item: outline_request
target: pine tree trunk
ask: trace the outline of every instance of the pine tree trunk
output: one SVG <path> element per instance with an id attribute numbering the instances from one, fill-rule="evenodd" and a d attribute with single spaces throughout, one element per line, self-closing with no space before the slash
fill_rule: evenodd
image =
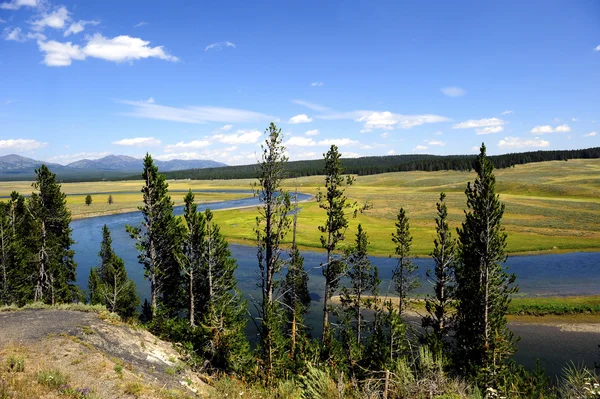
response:
<path id="1" fill-rule="evenodd" d="M 194 278 L 193 267 L 190 269 L 189 276 L 190 281 L 189 286 L 190 308 L 189 312 L 190 314 L 189 316 L 190 326 L 195 327 L 195 307 L 194 286 Z"/>

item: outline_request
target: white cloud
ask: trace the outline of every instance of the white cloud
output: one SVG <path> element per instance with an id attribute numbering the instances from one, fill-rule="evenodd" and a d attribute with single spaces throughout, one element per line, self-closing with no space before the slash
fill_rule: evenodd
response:
<path id="1" fill-rule="evenodd" d="M 480 152 L 480 147 L 478 146 L 473 146 L 471 149 L 472 152 L 478 152 L 476 153 Z"/>
<path id="2" fill-rule="evenodd" d="M 485 127 L 477 129 L 476 130 L 476 134 L 479 135 L 484 135 L 496 133 L 501 132 L 504 130 L 504 126 L 488 126 L 490 127 Z"/>
<path id="3" fill-rule="evenodd" d="M 394 150 L 389 150 L 387 153 L 387 155 L 392 155 L 396 154 L 396 151 Z"/>
<path id="4" fill-rule="evenodd" d="M 42 148 L 46 147 L 49 143 L 38 142 L 40 141 L 29 139 L 9 139 L 5 140 L 0 140 L 0 151 L 5 152 L 12 152 L 10 151 L 19 152 L 24 152 Z"/>
<path id="5" fill-rule="evenodd" d="M 446 117 L 435 115 L 407 115 L 397 114 L 387 111 L 380 112 L 376 111 L 356 111 L 348 114 L 355 115 L 355 121 L 365 123 L 361 132 L 369 132 L 375 129 L 383 129 L 388 130 L 396 128 L 401 128 L 406 129 L 428 123 L 434 123 L 448 121 Z M 347 114 L 334 114 L 327 116 L 323 116 L 322 119 L 347 119 Z"/>
<path id="6" fill-rule="evenodd" d="M 71 24 L 68 29 L 64 32 L 64 36 L 66 37 L 70 35 L 71 34 L 77 34 L 83 31 L 84 30 L 86 25 L 97 25 L 101 22 L 100 21 L 92 20 L 88 21 L 84 20 L 80 20 Z"/>
<path id="7" fill-rule="evenodd" d="M 210 141 L 206 140 L 194 140 L 186 143 L 182 141 L 172 145 L 167 145 L 164 150 L 167 152 L 179 151 L 184 150 L 195 150 L 203 148 L 210 146 Z"/>
<path id="8" fill-rule="evenodd" d="M 562 124 L 564 125 L 560 125 L 555 128 L 549 125 L 543 125 L 535 126 L 531 131 L 532 134 L 545 134 L 557 132 L 560 133 L 570 132 L 570 127 L 566 124 Z"/>
<path id="9" fill-rule="evenodd" d="M 43 13 L 40 19 L 33 21 L 32 24 L 33 29 L 40 31 L 48 27 L 56 29 L 63 29 L 70 18 L 68 10 L 63 5 L 50 13 Z"/>
<path id="10" fill-rule="evenodd" d="M 226 125 L 225 125 L 218 129 L 221 131 L 227 131 L 232 130 L 230 129 L 234 126 L 230 124 Z"/>
<path id="11" fill-rule="evenodd" d="M 39 50 L 45 53 L 44 62 L 47 66 L 67 66 L 72 64 L 72 60 L 84 60 L 85 56 L 78 45 L 73 45 L 71 42 L 63 43 L 55 41 L 38 41 Z"/>
<path id="12" fill-rule="evenodd" d="M 595 49 L 595 51 L 600 51 L 600 45 L 598 45 Z"/>
<path id="13" fill-rule="evenodd" d="M 434 135 L 439 136 L 443 135 L 443 132 L 441 131 L 437 131 L 433 133 Z"/>
<path id="14" fill-rule="evenodd" d="M 426 142 L 426 143 L 431 146 L 445 146 L 446 144 L 445 142 L 438 140 L 430 140 Z"/>
<path id="15" fill-rule="evenodd" d="M 327 139 L 319 141 L 318 144 L 321 145 L 332 146 L 330 145 L 342 146 L 358 144 L 358 141 L 352 140 L 348 138 L 343 138 L 339 139 Z"/>
<path id="16" fill-rule="evenodd" d="M 463 89 L 459 87 L 445 87 L 440 89 L 443 94 L 450 97 L 458 97 L 463 96 L 466 94 L 466 90 Z"/>
<path id="17" fill-rule="evenodd" d="M 305 114 L 299 114 L 289 119 L 288 123 L 293 124 L 307 123 L 312 122 L 312 118 L 311 118 Z"/>
<path id="18" fill-rule="evenodd" d="M 578 119 L 574 117 L 572 118 L 572 122 L 578 122 Z"/>
<path id="19" fill-rule="evenodd" d="M 234 133 L 226 135 L 222 134 L 215 135 L 212 137 L 222 143 L 229 144 L 249 144 L 256 143 L 262 135 L 261 131 L 255 130 L 239 130 Z"/>
<path id="20" fill-rule="evenodd" d="M 555 130 L 557 132 L 569 132 L 571 131 L 570 127 L 566 124 L 564 124 L 556 127 Z"/>
<path id="21" fill-rule="evenodd" d="M 12 41 L 23 42 L 27 39 L 25 35 L 23 35 L 21 28 L 17 27 L 12 29 L 9 28 L 5 28 L 3 32 L 4 34 L 4 39 L 8 41 Z"/>
<path id="22" fill-rule="evenodd" d="M 136 138 L 132 138 L 119 140 L 112 143 L 112 144 L 126 146 L 135 146 L 139 147 L 144 146 L 151 146 L 160 145 L 161 141 L 153 137 L 138 137 Z"/>
<path id="23" fill-rule="evenodd" d="M 312 138 L 299 136 L 292 136 L 285 144 L 286 147 L 302 147 L 315 146 L 317 143 Z"/>
<path id="24" fill-rule="evenodd" d="M 360 157 L 360 154 L 353 152 L 345 152 L 340 154 L 340 158 L 356 158 Z"/>
<path id="25" fill-rule="evenodd" d="M 316 81 L 318 82 L 312 82 L 311 85 L 313 87 L 319 87 L 324 86 L 324 82 L 320 81 Z"/>
<path id="26" fill-rule="evenodd" d="M 148 22 L 142 21 L 134 25 L 135 28 L 138 28 L 149 24 Z"/>
<path id="27" fill-rule="evenodd" d="M 498 147 L 504 149 L 511 149 L 534 148 L 547 148 L 550 144 L 548 141 L 540 139 L 538 136 L 533 139 L 523 139 L 516 137 L 512 137 L 508 136 L 498 142 Z"/>
<path id="28" fill-rule="evenodd" d="M 513 113 L 513 111 L 511 110 L 506 110 L 500 113 L 502 114 L 499 115 L 508 115 Z"/>
<path id="29" fill-rule="evenodd" d="M 0 23 L 6 23 L 6 21 L 0 18 Z"/>
<path id="30" fill-rule="evenodd" d="M 40 0 L 11 0 L 11 1 L 0 3 L 0 9 L 15 10 L 16 10 L 22 7 L 36 7 L 40 4 Z"/>
<path id="31" fill-rule="evenodd" d="M 124 115 L 135 117 L 198 124 L 212 122 L 232 122 L 236 123 L 247 122 L 262 122 L 276 119 L 275 117 L 251 111 L 229 108 L 209 106 L 192 106 L 180 108 L 147 103 L 143 101 L 133 101 L 121 100 L 119 102 L 133 107 L 133 111 Z"/>
<path id="32" fill-rule="evenodd" d="M 368 150 L 376 148 L 374 147 L 376 146 L 366 145 L 368 144 L 364 144 L 360 146 L 360 149 L 364 149 Z"/>
<path id="33" fill-rule="evenodd" d="M 597 134 L 597 132 L 593 131 L 595 132 L 591 132 L 587 134 L 583 135 L 583 137 L 595 137 Z"/>
<path id="34" fill-rule="evenodd" d="M 312 103 L 307 101 L 296 99 L 291 101 L 296 104 L 297 104 L 318 112 L 326 112 L 330 110 L 330 108 L 317 104 Z"/>
<path id="35" fill-rule="evenodd" d="M 110 39 L 106 38 L 99 34 L 88 37 L 88 41 L 84 48 L 69 42 L 64 43 L 53 41 L 38 41 L 38 45 L 41 51 L 45 53 L 44 63 L 49 66 L 67 66 L 71 64 L 72 60 L 84 60 L 88 57 L 103 59 L 109 61 L 118 62 L 138 60 L 144 58 L 157 58 L 169 61 L 178 61 L 177 57 L 171 56 L 164 51 L 162 46 L 150 47 L 147 45 L 151 42 L 127 36 L 120 36 Z"/>
<path id="36" fill-rule="evenodd" d="M 452 126 L 453 129 L 478 128 L 504 125 L 505 121 L 501 119 L 497 118 L 483 118 L 485 119 L 473 120 L 468 120 L 464 122 L 459 123 Z"/>
<path id="37" fill-rule="evenodd" d="M 389 132 L 382 132 L 384 133 L 380 134 L 380 137 L 383 138 L 388 138 L 389 136 Z"/>
<path id="38" fill-rule="evenodd" d="M 308 152 L 303 152 L 296 154 L 291 154 L 290 158 L 294 160 L 305 160 L 314 159 L 317 157 L 317 153 L 315 152 L 310 151 Z"/>
<path id="39" fill-rule="evenodd" d="M 236 48 L 236 46 L 234 43 L 227 41 L 223 42 L 219 42 L 210 44 L 205 48 L 205 52 L 206 51 L 213 49 L 221 50 L 222 48 L 226 48 L 230 47 L 232 48 Z"/>
<path id="40" fill-rule="evenodd" d="M 86 159 L 92 160 L 102 158 L 111 154 L 108 152 L 79 152 L 81 153 L 59 155 L 48 158 L 47 161 L 61 164 L 65 165 L 79 160 Z M 68 149 L 68 145 L 66 148 Z"/>
<path id="41" fill-rule="evenodd" d="M 412 150 L 415 152 L 421 152 L 427 150 L 428 148 L 427 146 L 419 145 L 418 145 Z"/>
<path id="42" fill-rule="evenodd" d="M 314 130 L 310 130 L 305 132 L 305 135 L 310 136 L 314 136 L 319 135 L 319 130 L 315 129 Z"/>

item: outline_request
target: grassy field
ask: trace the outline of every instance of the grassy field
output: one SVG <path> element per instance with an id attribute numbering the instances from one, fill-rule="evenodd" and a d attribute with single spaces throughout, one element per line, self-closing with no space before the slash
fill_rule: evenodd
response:
<path id="1" fill-rule="evenodd" d="M 497 190 L 506 206 L 503 222 L 508 234 L 508 252 L 515 253 L 566 252 L 587 250 L 600 251 L 600 159 L 534 163 L 496 171 Z M 357 224 L 361 223 L 369 236 L 371 254 L 386 255 L 393 253 L 391 237 L 398 208 L 404 207 L 410 219 L 414 255 L 426 256 L 431 252 L 434 235 L 435 204 L 441 191 L 446 191 L 450 225 L 455 228 L 462 222 L 466 205 L 464 192 L 467 182 L 474 180 L 474 172 L 441 171 L 436 172 L 416 172 L 391 173 L 357 177 L 356 183 L 346 191 L 348 196 L 359 203 L 370 202 L 374 207 L 350 221 L 348 243 L 352 240 Z M 75 217 L 87 217 L 101 214 L 135 209 L 141 202 L 141 181 L 72 183 L 62 185 L 68 196 L 68 203 Z M 248 190 L 248 194 L 238 193 L 197 193 L 197 201 L 216 201 L 250 196 L 252 179 L 240 180 L 184 181 L 169 181 L 174 201 L 181 205 L 185 189 L 197 190 Z M 235 242 L 249 242 L 254 236 L 252 230 L 255 224 L 256 208 L 215 211 L 215 218 L 228 238 Z M 323 223 L 324 213 L 314 200 L 302 203 L 298 221 L 298 242 L 303 248 L 319 249 L 318 225 Z M 286 181 L 286 187 L 293 191 L 297 183 L 299 192 L 314 194 L 323 183 L 322 175 Z M 7 195 L 13 190 L 31 193 L 30 183 L 2 182 L 0 186 L 0 196 Z M 84 205 L 85 194 L 112 192 L 115 203 L 110 207 L 106 202 L 108 194 L 93 194 L 94 202 L 89 208 Z"/>

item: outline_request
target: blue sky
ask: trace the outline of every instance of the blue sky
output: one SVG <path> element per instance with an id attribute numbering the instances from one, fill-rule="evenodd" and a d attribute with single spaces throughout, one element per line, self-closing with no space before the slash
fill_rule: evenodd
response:
<path id="1" fill-rule="evenodd" d="M 346 157 L 414 153 L 447 154 L 472 153 L 484 140 L 490 154 L 546 149 L 570 149 L 600 146 L 600 2 L 596 1 L 337 1 L 226 1 L 210 2 L 118 1 L 0 0 L 0 155 L 12 153 L 63 164 L 82 158 L 96 158 L 112 153 L 140 157 L 147 151 L 160 159 L 212 159 L 230 164 L 255 163 L 265 129 L 272 120 L 282 129 L 290 159 L 317 159 L 334 143 Z"/>

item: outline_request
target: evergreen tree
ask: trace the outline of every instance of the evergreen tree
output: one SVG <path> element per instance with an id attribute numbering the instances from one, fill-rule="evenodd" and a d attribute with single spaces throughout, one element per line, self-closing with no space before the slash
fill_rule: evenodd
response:
<path id="1" fill-rule="evenodd" d="M 456 246 L 455 241 L 452 237 L 447 221 L 448 213 L 445 201 L 446 194 L 442 192 L 439 201 L 436 205 L 437 209 L 436 228 L 437 237 L 434 241 L 434 249 L 431 255 L 435 263 L 434 271 L 427 269 L 427 277 L 434 287 L 434 296 L 428 296 L 425 302 L 427 314 L 422 321 L 422 327 L 432 329 L 434 340 L 431 344 L 433 350 L 441 351 L 447 343 L 448 334 L 452 326 L 453 317 L 452 312 L 456 305 L 454 299 L 454 271 L 456 256 Z"/>
<path id="2" fill-rule="evenodd" d="M 204 349 L 203 356 L 210 361 L 212 366 L 222 370 L 243 374 L 247 373 L 250 360 L 250 348 L 245 333 L 247 309 L 247 302 L 242 299 L 242 293 L 237 287 L 237 282 L 234 276 L 237 265 L 231 254 L 229 247 L 217 224 L 213 222 L 213 214 L 208 208 L 204 214 L 206 230 L 202 266 L 200 272 L 201 280 L 204 284 L 200 288 L 201 293 L 198 295 L 199 303 L 204 305 L 199 309 L 201 324 L 206 333 L 206 342 L 202 345 Z"/>
<path id="3" fill-rule="evenodd" d="M 80 292 L 75 285 L 75 278 L 76 264 L 74 260 L 74 251 L 70 248 L 74 242 L 71 237 L 71 214 L 66 205 L 66 195 L 61 192 L 61 186 L 56 181 L 56 175 L 51 173 L 45 164 L 35 171 L 36 177 L 33 187 L 39 191 L 32 194 L 28 204 L 29 212 L 33 220 L 33 229 L 27 233 L 34 236 L 33 243 L 37 257 L 36 262 L 37 268 L 34 295 L 34 300 L 54 304 L 58 302 L 70 302 L 80 299 Z"/>
<path id="4" fill-rule="evenodd" d="M 14 266 L 12 262 L 12 254 L 13 244 L 16 238 L 10 222 L 9 209 L 9 203 L 0 202 L 0 305 L 7 305 L 11 303 L 11 297 L 10 292 L 11 280 L 9 280 L 10 271 Z"/>
<path id="5" fill-rule="evenodd" d="M 107 201 L 108 204 L 111 205 L 114 203 L 113 198 L 113 196 L 111 195 L 109 195 Z"/>
<path id="6" fill-rule="evenodd" d="M 287 328 L 290 339 L 290 357 L 297 369 L 302 366 L 300 359 L 304 354 L 302 350 L 296 351 L 297 344 L 307 343 L 307 329 L 304 325 L 304 319 L 308 310 L 311 300 L 310 294 L 308 290 L 308 275 L 304 268 L 304 259 L 301 255 L 298 249 L 296 241 L 297 218 L 299 210 L 297 204 L 297 189 L 296 191 L 296 202 L 293 223 L 293 236 L 292 245 L 289 256 L 288 270 L 284 281 L 282 285 L 283 299 L 287 316 Z"/>
<path id="7" fill-rule="evenodd" d="M 88 194 L 85 199 L 85 202 L 86 206 L 90 206 L 92 203 L 92 196 Z"/>
<path id="8" fill-rule="evenodd" d="M 339 285 L 339 281 L 344 271 L 344 265 L 340 258 L 335 256 L 335 252 L 340 242 L 344 240 L 348 222 L 345 210 L 354 206 L 345 196 L 345 186 L 353 184 L 353 180 L 351 176 L 342 177 L 341 156 L 336 145 L 332 145 L 329 151 L 324 155 L 325 161 L 325 193 L 319 190 L 317 198 L 320 208 L 326 211 L 327 218 L 325 224 L 319 227 L 319 231 L 324 234 L 320 239 L 322 247 L 327 251 L 327 262 L 321 266 L 325 280 L 325 290 L 324 295 L 322 340 L 324 344 L 329 338 L 329 301 Z"/>
<path id="9" fill-rule="evenodd" d="M 458 230 L 459 242 L 459 262 L 456 268 L 457 329 L 456 333 L 458 364 L 465 365 L 463 370 L 470 375 L 479 374 L 479 381 L 483 386 L 488 387 L 498 383 L 501 373 L 505 368 L 507 358 L 515 352 L 515 342 L 513 334 L 508 328 L 505 314 L 510 301 L 510 295 L 518 290 L 513 285 L 516 276 L 507 273 L 506 268 L 503 264 L 506 260 L 506 235 L 501 223 L 505 207 L 495 192 L 495 177 L 493 173 L 493 165 L 486 155 L 486 146 L 482 144 L 479 156 L 474 164 L 477 177 L 474 183 L 468 183 L 466 192 L 468 211 L 465 211 L 465 220 Z"/>
<path id="10" fill-rule="evenodd" d="M 101 262 L 98 268 L 91 268 L 88 280 L 88 288 L 90 292 L 90 302 L 93 304 L 100 304 L 104 305 L 112 312 L 116 313 L 125 318 L 131 318 L 135 313 L 136 309 L 140 302 L 137 295 L 135 283 L 128 278 L 123 260 L 117 256 L 112 247 L 112 240 L 109 229 L 105 224 L 103 227 L 103 238 L 101 244 L 101 248 L 98 254 L 100 258 Z"/>
<path id="11" fill-rule="evenodd" d="M 367 247 L 369 243 L 367 235 L 359 223 L 356 238 L 356 244 L 346 252 L 346 260 L 348 267 L 347 276 L 350 283 L 350 287 L 343 287 L 341 294 L 341 299 L 342 309 L 345 315 L 346 321 L 352 319 L 354 327 L 353 334 L 346 333 L 345 340 L 349 360 L 351 364 L 358 362 L 364 357 L 364 344 L 363 339 L 364 331 L 367 330 L 363 314 L 366 308 L 374 308 L 378 306 L 378 303 L 373 303 L 372 299 L 365 298 L 366 294 L 377 295 L 380 282 L 378 274 L 378 268 L 372 264 L 368 258 Z M 346 328 L 345 331 L 348 332 L 353 328 Z"/>
<path id="12" fill-rule="evenodd" d="M 126 227 L 131 237 L 136 240 L 136 247 L 139 251 L 138 260 L 144 267 L 146 277 L 150 280 L 152 316 L 156 317 L 160 301 L 161 309 L 167 318 L 177 315 L 182 306 L 182 300 L 185 296 L 182 292 L 182 275 L 178 261 L 179 253 L 181 246 L 182 226 L 173 214 L 173 203 L 168 193 L 168 187 L 164 175 L 160 174 L 151 157 L 148 153 L 144 159 L 144 169 L 142 175 L 144 185 L 141 191 L 143 195 L 143 205 L 139 209 L 143 215 L 143 223 L 137 227 L 130 226 Z"/>
<path id="13" fill-rule="evenodd" d="M 201 275 L 200 274 L 204 254 L 206 225 L 206 221 L 204 214 L 197 212 L 197 205 L 194 201 L 195 197 L 190 189 L 184 200 L 185 204 L 184 209 L 184 219 L 187 225 L 187 230 L 184 234 L 182 259 L 180 261 L 183 271 L 188 281 L 187 287 L 188 309 L 189 322 L 192 327 L 196 325 L 197 303 L 199 299 L 210 299 L 208 298 L 198 298 L 197 294 L 199 287 Z"/>
<path id="14" fill-rule="evenodd" d="M 281 131 L 272 122 L 266 132 L 267 138 L 261 147 L 263 152 L 261 161 L 258 166 L 258 173 L 259 187 L 257 193 L 262 204 L 259 208 L 259 215 L 256 220 L 256 229 L 257 255 L 261 279 L 258 285 L 261 290 L 262 300 L 259 307 L 260 325 L 259 329 L 261 354 L 267 380 L 271 381 L 276 370 L 280 371 L 284 358 L 283 345 L 284 341 L 281 330 L 283 326 L 283 313 L 280 305 L 274 296 L 278 282 L 276 278 L 282 267 L 281 252 L 281 244 L 289 229 L 291 221 L 288 215 L 291 210 L 290 196 L 288 192 L 282 189 L 281 185 L 285 175 L 284 166 L 288 159 L 285 155 L 285 148 L 282 143 Z"/>
<path id="15" fill-rule="evenodd" d="M 417 267 L 409 258 L 412 244 L 412 237 L 409 230 L 409 220 L 404 209 L 400 208 L 395 225 L 396 231 L 392 233 L 392 242 L 396 245 L 395 250 L 395 256 L 397 263 L 393 273 L 393 279 L 395 290 L 399 300 L 398 308 L 398 312 L 401 317 L 408 306 L 408 297 L 409 293 L 420 286 L 418 278 L 416 275 Z"/>

